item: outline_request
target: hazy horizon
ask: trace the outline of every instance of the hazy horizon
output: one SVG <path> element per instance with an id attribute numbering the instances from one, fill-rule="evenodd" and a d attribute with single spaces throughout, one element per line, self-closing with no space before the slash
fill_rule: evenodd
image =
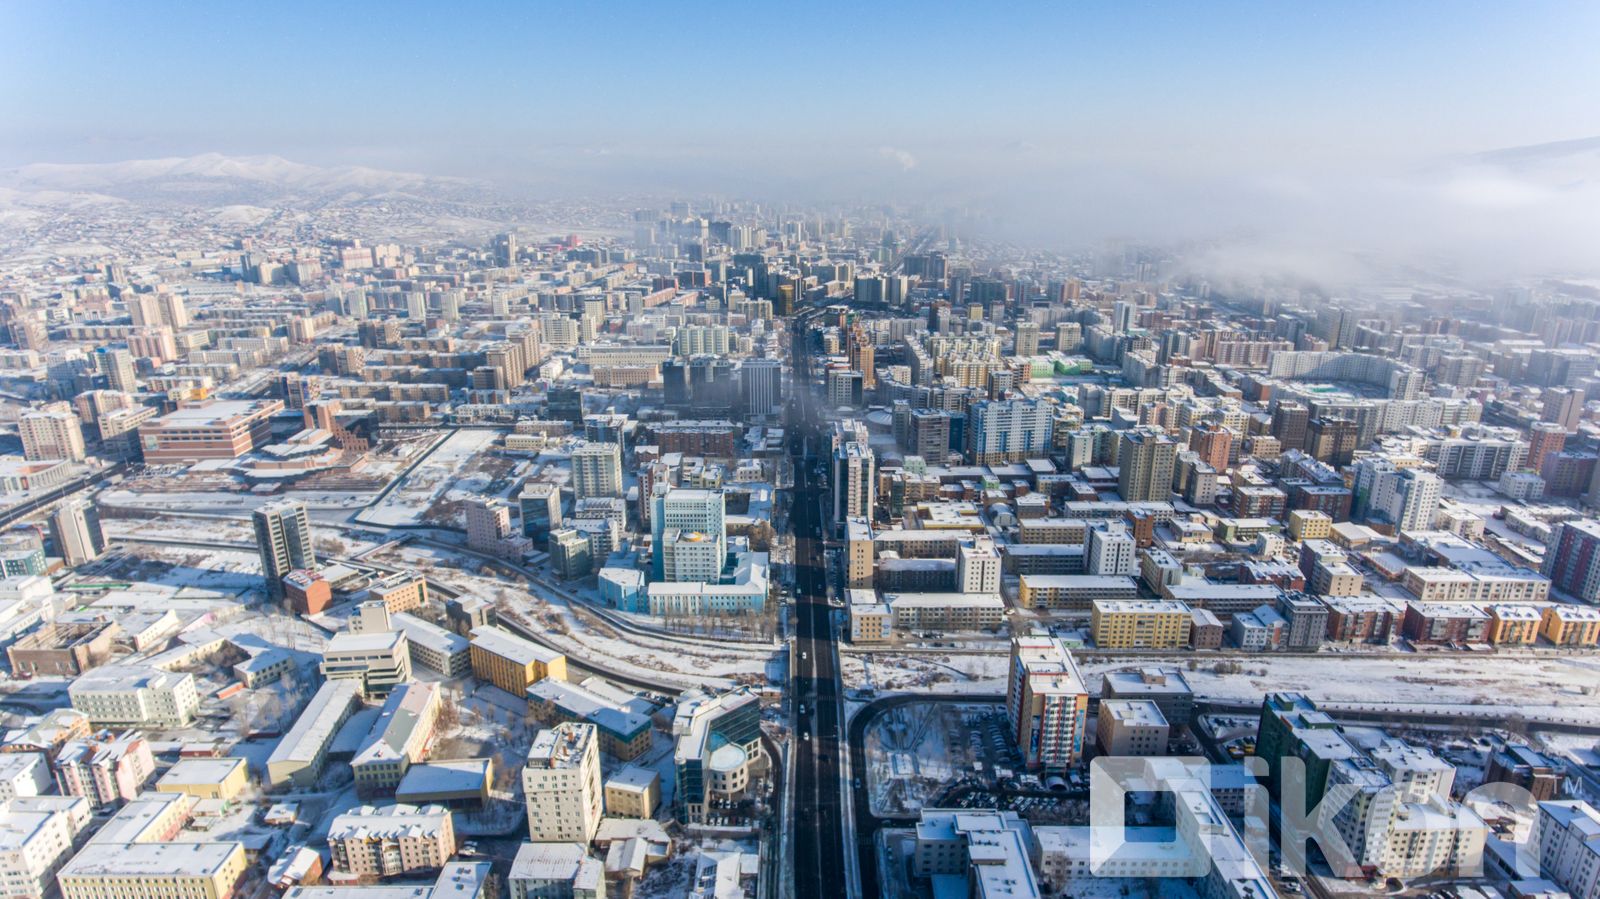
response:
<path id="1" fill-rule="evenodd" d="M 215 153 L 470 178 L 544 195 L 723 195 L 792 202 L 885 201 L 964 210 L 999 238 L 1062 245 L 1122 236 L 1155 243 L 1219 242 L 1314 269 L 1357 254 L 1442 262 L 1495 276 L 1592 269 L 1588 234 L 1600 229 L 1600 147 L 1570 144 L 1600 134 L 1591 86 L 1600 82 L 1600 60 L 1591 51 L 1600 9 L 1580 2 L 1501 6 L 1346 4 L 1334 9 L 1248 5 L 928 10 L 927 6 L 814 4 L 778 10 L 730 4 L 616 5 L 594 10 L 481 2 L 442 9 L 404 4 L 378 8 L 284 4 L 259 11 L 172 5 L 146 9 L 100 3 L 0 4 L 0 73 L 14 89 L 0 94 L 0 169 L 36 163 L 98 163 Z M 1507 161 L 1493 151 L 1532 146 L 1543 152 Z"/>

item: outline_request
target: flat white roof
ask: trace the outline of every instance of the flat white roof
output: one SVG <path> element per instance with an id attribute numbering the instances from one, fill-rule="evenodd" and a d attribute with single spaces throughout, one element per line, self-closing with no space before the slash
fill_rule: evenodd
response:
<path id="1" fill-rule="evenodd" d="M 213 874 L 237 853 L 242 858 L 243 844 L 236 842 L 199 843 L 177 842 L 113 843 L 92 842 L 74 856 L 59 872 L 59 877 L 124 877 L 205 876 Z"/>
<path id="2" fill-rule="evenodd" d="M 500 628 L 489 626 L 479 626 L 470 632 L 472 636 L 471 643 L 492 654 L 506 658 L 523 665 L 533 662 L 548 663 L 563 656 L 562 654 L 530 642 Z"/>

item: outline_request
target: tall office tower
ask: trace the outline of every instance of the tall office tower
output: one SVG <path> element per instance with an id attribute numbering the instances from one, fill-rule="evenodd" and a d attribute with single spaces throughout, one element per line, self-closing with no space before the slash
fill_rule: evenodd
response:
<path id="1" fill-rule="evenodd" d="M 725 498 L 721 490 L 671 488 L 654 497 L 650 521 L 652 533 L 652 573 L 655 580 L 689 580 L 716 581 L 727 555 Z"/>
<path id="2" fill-rule="evenodd" d="M 679 408 L 690 406 L 692 399 L 689 378 L 689 366 L 684 360 L 670 359 L 661 364 L 663 384 L 663 400 L 666 407 Z"/>
<path id="3" fill-rule="evenodd" d="M 619 497 L 623 495 L 623 479 L 620 447 L 614 443 L 587 442 L 574 449 L 571 454 L 571 480 L 576 500 L 594 497 Z"/>
<path id="4" fill-rule="evenodd" d="M 1600 521 L 1584 520 L 1580 521 L 1563 521 L 1547 544 L 1542 571 L 1552 586 L 1588 602 L 1600 601 Z"/>
<path id="5" fill-rule="evenodd" d="M 1088 693 L 1074 660 L 1062 640 L 1053 637 L 1029 635 L 1013 637 L 1006 701 L 1006 711 L 1009 727 L 1027 767 L 1032 770 L 1063 771 L 1075 765 L 1082 756 L 1086 734 Z"/>
<path id="6" fill-rule="evenodd" d="M 522 775 L 531 842 L 587 843 L 595 837 L 602 815 L 603 795 L 597 731 L 593 724 L 566 722 L 538 732 L 529 750 Z"/>
<path id="7" fill-rule="evenodd" d="M 1119 447 L 1118 460 L 1119 470 L 1118 491 L 1125 502 L 1164 501 L 1170 497 L 1177 451 L 1176 443 L 1160 431 L 1149 429 L 1123 431 Z"/>
<path id="8" fill-rule="evenodd" d="M 1087 529 L 1085 544 L 1085 569 L 1087 574 L 1102 576 L 1123 576 L 1132 577 L 1137 574 L 1136 541 L 1122 523 L 1108 523 Z"/>
<path id="9" fill-rule="evenodd" d="M 875 455 L 867 444 L 850 440 L 835 449 L 833 461 L 834 521 L 840 522 L 853 517 L 865 518 L 869 522 L 874 520 L 876 489 Z"/>
<path id="10" fill-rule="evenodd" d="M 76 415 L 64 409 L 47 409 L 23 413 L 18 422 L 18 429 L 23 447 L 24 456 L 29 460 L 55 460 L 84 461 L 86 453 L 81 424 Z"/>
<path id="11" fill-rule="evenodd" d="M 551 530 L 561 527 L 562 521 L 560 490 L 554 483 L 530 482 L 524 484 L 518 497 L 523 535 L 533 539 L 541 547 L 548 539 Z"/>
<path id="12" fill-rule="evenodd" d="M 107 377 L 108 383 L 111 389 L 133 394 L 138 389 L 134 357 L 128 349 L 108 349 L 101 353 L 101 366 Z"/>
<path id="13" fill-rule="evenodd" d="M 1232 431 L 1221 425 L 1207 422 L 1198 424 L 1190 429 L 1188 448 L 1196 453 L 1208 464 L 1218 472 L 1225 472 L 1229 470 L 1232 445 Z"/>
<path id="14" fill-rule="evenodd" d="M 1532 424 L 1529 431 L 1529 442 L 1530 446 L 1527 458 L 1529 467 L 1543 475 L 1546 458 L 1563 450 L 1568 433 L 1560 423 L 1548 421 L 1540 421 Z"/>
<path id="15" fill-rule="evenodd" d="M 1400 531 L 1430 530 L 1442 496 L 1442 482 L 1437 475 L 1418 469 L 1408 469 L 1398 472 L 1388 516 Z"/>
<path id="16" fill-rule="evenodd" d="M 771 415 L 781 404 L 782 364 L 780 360 L 760 358 L 745 360 L 740 368 L 741 390 L 746 414 L 754 416 Z"/>
<path id="17" fill-rule="evenodd" d="M 1356 422 L 1343 419 L 1319 417 L 1309 421 L 1306 428 L 1305 451 L 1319 461 L 1325 462 L 1337 469 L 1352 464 L 1357 444 L 1358 430 Z"/>
<path id="18" fill-rule="evenodd" d="M 889 305 L 898 307 L 906 305 L 910 298 L 911 282 L 909 278 L 899 275 L 892 275 L 887 278 L 886 301 Z"/>
<path id="19" fill-rule="evenodd" d="M 77 566 L 98 558 L 104 551 L 106 545 L 97 510 L 93 503 L 85 498 L 65 503 L 51 514 L 49 519 L 52 537 L 58 552 L 68 566 Z"/>
<path id="20" fill-rule="evenodd" d="M 308 513 L 304 503 L 293 500 L 280 500 L 257 508 L 252 514 L 256 542 L 269 595 L 276 600 L 284 597 L 282 577 L 293 570 L 314 568 L 316 564 Z"/>
<path id="21" fill-rule="evenodd" d="M 572 387 L 559 388 L 554 386 L 547 391 L 547 417 L 553 420 L 570 422 L 575 425 L 581 424 L 584 415 L 583 400 L 583 393 L 580 388 Z"/>
<path id="22" fill-rule="evenodd" d="M 502 268 L 516 265 L 518 250 L 516 235 L 512 233 L 503 233 L 495 237 L 493 241 L 493 249 L 495 264 Z"/>
<path id="23" fill-rule="evenodd" d="M 853 283 L 853 300 L 859 304 L 883 305 L 887 300 L 887 285 L 886 278 L 881 275 L 858 276 Z"/>
<path id="24" fill-rule="evenodd" d="M 1011 400 L 984 400 L 973 404 L 968 412 L 967 427 L 967 447 L 971 462 L 976 465 L 989 465 L 1020 461 L 1048 454 L 1053 433 L 1052 405 L 1040 400 L 1015 399 Z"/>
<path id="25" fill-rule="evenodd" d="M 1557 423 L 1567 432 L 1576 431 L 1584 413 L 1584 392 L 1564 387 L 1554 387 L 1544 391 L 1540 416 L 1542 421 Z"/>
<path id="26" fill-rule="evenodd" d="M 851 369 L 861 374 L 863 390 L 871 390 L 875 388 L 875 348 L 872 337 L 863 327 L 857 326 L 850 330 L 849 349 L 849 361 Z"/>
<path id="27" fill-rule="evenodd" d="M 1015 333 L 1014 346 L 1014 355 L 1018 357 L 1031 357 L 1039 354 L 1040 336 L 1040 328 L 1037 323 L 1029 321 L 1017 322 Z"/>
<path id="28" fill-rule="evenodd" d="M 956 569 L 957 589 L 958 593 L 996 595 L 1000 592 L 1001 580 L 1001 566 L 999 554 L 992 540 L 984 538 L 963 543 L 958 549 Z"/>
<path id="29" fill-rule="evenodd" d="M 1134 329 L 1137 321 L 1137 307 L 1133 303 L 1126 301 L 1118 301 L 1114 304 L 1112 316 L 1112 328 L 1115 333 L 1124 334 Z"/>
<path id="30" fill-rule="evenodd" d="M 501 546 L 501 541 L 513 535 L 510 504 L 503 499 L 495 497 L 469 499 L 465 504 L 464 513 L 468 549 L 498 556 Z"/>
<path id="31" fill-rule="evenodd" d="M 1309 410 L 1302 404 L 1290 402 L 1280 402 L 1272 413 L 1271 424 L 1271 433 L 1279 442 L 1280 450 L 1286 452 L 1293 449 L 1302 451 L 1305 447 L 1306 433 L 1309 421 Z"/>

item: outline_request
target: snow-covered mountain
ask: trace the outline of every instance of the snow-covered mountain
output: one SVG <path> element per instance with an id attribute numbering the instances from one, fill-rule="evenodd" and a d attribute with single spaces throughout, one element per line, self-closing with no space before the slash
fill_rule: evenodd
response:
<path id="1" fill-rule="evenodd" d="M 317 203 L 358 201 L 393 195 L 445 199 L 476 191 L 477 184 L 465 180 L 355 166 L 323 167 L 290 161 L 278 156 L 232 156 L 212 153 L 193 156 L 92 164 L 39 163 L 0 173 L 0 187 L 25 195 L 52 192 L 57 196 L 91 193 L 133 201 L 218 206 L 299 200 Z"/>

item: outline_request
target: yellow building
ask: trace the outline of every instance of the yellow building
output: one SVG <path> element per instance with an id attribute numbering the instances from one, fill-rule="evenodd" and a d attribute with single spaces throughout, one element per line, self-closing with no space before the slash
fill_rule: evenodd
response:
<path id="1" fill-rule="evenodd" d="M 652 819 L 660 802 L 660 781 L 658 773 L 652 769 L 629 765 L 615 772 L 604 782 L 604 808 L 606 816 L 627 818 Z"/>
<path id="2" fill-rule="evenodd" d="M 244 792 L 249 783 L 247 762 L 244 758 L 229 757 L 225 758 L 193 758 L 180 760 L 160 778 L 156 786 L 157 792 L 186 794 L 196 799 L 220 799 L 230 802 Z"/>
<path id="3" fill-rule="evenodd" d="M 145 843 L 105 843 L 91 842 L 60 870 L 57 879 L 63 899 L 231 899 L 246 871 L 247 862 L 243 844 L 236 842 L 200 843 L 155 842 Z"/>
<path id="4" fill-rule="evenodd" d="M 1539 610 L 1534 606 L 1522 604 L 1495 604 L 1484 608 L 1490 619 L 1486 634 L 1487 641 L 1494 645 L 1525 645 L 1535 643 L 1538 638 L 1542 620 Z"/>
<path id="5" fill-rule="evenodd" d="M 470 656 L 474 676 L 518 697 L 523 696 L 529 686 L 547 677 L 562 680 L 568 679 L 565 655 L 529 642 L 497 627 L 482 626 L 471 630 Z"/>
<path id="6" fill-rule="evenodd" d="M 1091 617 L 1091 634 L 1096 647 L 1103 649 L 1151 648 L 1166 649 L 1179 648 L 1187 644 L 1190 609 L 1185 603 L 1174 600 L 1098 600 L 1093 603 Z"/>
<path id="7" fill-rule="evenodd" d="M 368 599 L 383 601 L 389 613 L 393 614 L 413 611 L 425 605 L 428 598 L 426 581 L 419 573 L 408 571 L 401 571 L 386 576 L 368 585 Z"/>
<path id="8" fill-rule="evenodd" d="M 1568 605 L 1552 605 L 1544 609 L 1540 635 L 1555 645 L 1564 646 L 1593 646 L 1600 642 L 1600 610 L 1587 607 Z"/>
<path id="9" fill-rule="evenodd" d="M 847 562 L 846 569 L 847 587 L 852 588 L 864 588 L 871 587 L 874 581 L 875 548 L 870 524 L 863 518 L 851 518 L 847 522 L 846 558 Z"/>
<path id="10" fill-rule="evenodd" d="M 1291 540 L 1298 541 L 1313 539 L 1329 539 L 1332 535 L 1333 520 L 1328 514 L 1315 510 L 1295 510 L 1288 515 L 1288 533 Z"/>

